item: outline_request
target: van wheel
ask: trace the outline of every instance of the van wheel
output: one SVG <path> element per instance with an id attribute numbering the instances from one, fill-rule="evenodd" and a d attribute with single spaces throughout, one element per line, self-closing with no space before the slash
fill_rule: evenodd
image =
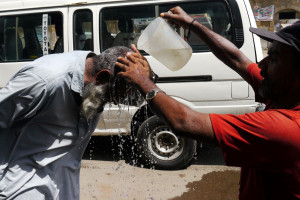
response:
<path id="1" fill-rule="evenodd" d="M 161 120 L 156 116 L 152 116 L 143 122 L 138 131 L 137 136 L 138 151 L 139 151 L 141 157 L 146 164 L 152 167 L 159 169 L 181 169 L 187 166 L 190 162 L 194 156 L 196 152 L 196 146 L 197 142 L 193 139 L 182 137 L 175 135 L 169 127 Z"/>

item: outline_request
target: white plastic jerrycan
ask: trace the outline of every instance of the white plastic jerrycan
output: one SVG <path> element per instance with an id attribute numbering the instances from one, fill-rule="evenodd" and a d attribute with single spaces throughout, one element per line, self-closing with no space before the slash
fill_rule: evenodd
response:
<path id="1" fill-rule="evenodd" d="M 176 71 L 182 68 L 189 60 L 192 54 L 192 49 L 186 41 L 185 42 L 166 21 L 160 17 L 157 17 L 154 21 L 150 23 L 142 33 L 138 40 L 137 44 L 137 48 L 143 50 L 152 56 L 172 71 Z"/>

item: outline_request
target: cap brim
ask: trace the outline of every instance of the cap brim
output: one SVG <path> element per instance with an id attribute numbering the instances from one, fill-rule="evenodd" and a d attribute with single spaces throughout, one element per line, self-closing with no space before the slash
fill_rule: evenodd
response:
<path id="1" fill-rule="evenodd" d="M 276 33 L 272 32 L 262 29 L 261 29 L 250 27 L 249 31 L 257 35 L 263 39 L 270 42 L 277 41 L 288 45 L 292 45 L 277 35 Z"/>

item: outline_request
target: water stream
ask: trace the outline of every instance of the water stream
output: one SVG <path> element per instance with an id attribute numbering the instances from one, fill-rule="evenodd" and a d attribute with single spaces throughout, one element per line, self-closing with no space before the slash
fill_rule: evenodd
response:
<path id="1" fill-rule="evenodd" d="M 118 161 L 118 164 L 114 166 L 114 171 L 120 175 L 116 181 L 117 182 L 129 182 L 134 183 L 138 179 L 134 174 L 129 178 L 121 175 L 128 173 L 124 170 L 129 169 L 123 166 L 129 164 L 132 166 L 142 168 L 146 167 L 140 162 L 141 158 L 141 154 L 137 153 L 136 138 L 133 134 L 125 135 L 127 136 L 122 135 L 121 129 L 124 123 L 122 125 L 122 119 L 124 119 L 124 112 L 130 113 L 131 109 L 130 105 L 135 105 L 140 109 L 143 104 L 139 103 L 143 98 L 141 94 L 129 95 L 133 93 L 129 92 L 126 100 L 124 104 L 117 104 L 117 112 L 114 106 L 110 104 L 105 108 L 108 108 L 106 115 L 103 119 L 104 129 L 111 129 L 114 121 L 117 127 L 112 128 L 119 128 L 119 134 L 115 135 L 107 136 L 111 139 L 107 140 L 110 144 L 105 144 L 105 151 L 112 153 L 112 161 Z M 100 140 L 104 137 L 102 136 L 93 136 L 89 143 L 88 152 L 89 160 L 97 159 L 96 157 L 99 150 L 98 144 L 100 143 L 95 140 L 95 137 Z M 120 199 L 127 199 L 129 194 L 128 192 L 122 192 L 120 196 L 115 198 Z M 147 192 L 150 196 L 146 199 L 153 199 L 151 196 L 151 187 L 147 186 Z M 149 177 L 152 177 L 154 168 L 150 168 L 149 173 Z M 147 119 L 148 117 L 148 110 L 147 108 L 145 113 L 144 111 L 144 118 Z M 93 194 L 94 190 L 91 188 L 89 188 L 89 193 Z M 146 165 L 148 165 L 153 161 L 146 161 Z M 120 191 L 115 191 L 115 194 L 120 194 Z M 129 121 L 131 121 L 131 118 L 129 114 L 128 117 Z M 125 160 L 125 162 L 119 162 L 121 160 Z M 115 117 L 118 119 L 113 119 Z"/>

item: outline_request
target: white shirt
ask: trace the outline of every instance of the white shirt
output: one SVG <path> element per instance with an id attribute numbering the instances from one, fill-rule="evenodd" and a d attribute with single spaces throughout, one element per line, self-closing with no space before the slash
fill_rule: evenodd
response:
<path id="1" fill-rule="evenodd" d="M 44 56 L 30 63 L 13 76 L 6 86 L 0 90 L 0 199 L 12 199 L 33 200 L 49 199 L 74 200 L 79 199 L 79 173 L 81 162 L 81 158 L 98 121 L 99 115 L 89 125 L 83 120 L 79 118 L 80 102 L 75 100 L 80 98 L 84 84 L 83 77 L 86 58 L 90 52 L 81 51 L 69 52 L 71 53 L 57 54 Z"/>

